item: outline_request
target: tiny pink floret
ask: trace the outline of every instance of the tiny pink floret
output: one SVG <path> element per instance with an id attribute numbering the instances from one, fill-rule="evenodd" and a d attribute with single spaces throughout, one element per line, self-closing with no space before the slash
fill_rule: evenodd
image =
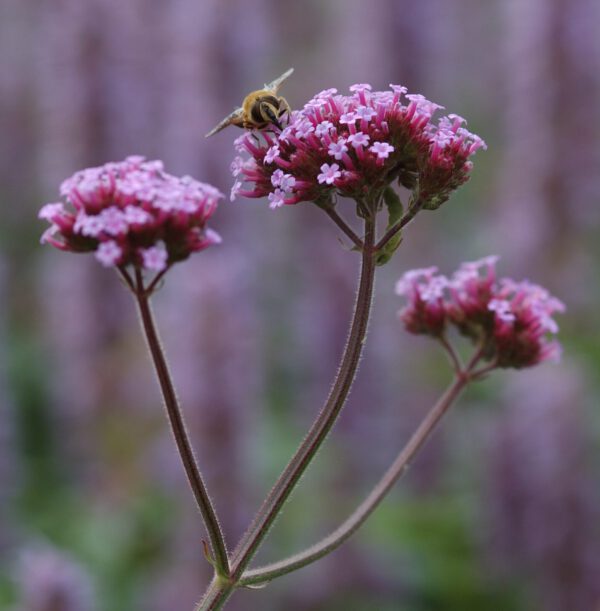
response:
<path id="1" fill-rule="evenodd" d="M 348 138 L 348 140 L 355 149 L 359 147 L 368 145 L 370 139 L 369 135 L 362 132 L 358 132 L 355 134 L 351 134 Z"/>
<path id="2" fill-rule="evenodd" d="M 346 152 L 348 151 L 348 147 L 347 147 L 344 139 L 341 139 L 336 142 L 331 143 L 328 148 L 328 153 L 337 160 L 341 160 Z"/>
<path id="3" fill-rule="evenodd" d="M 143 267 L 148 270 L 159 272 L 163 271 L 167 267 L 168 254 L 164 245 L 162 243 L 147 249 L 141 249 L 141 251 L 143 262 Z"/>
<path id="4" fill-rule="evenodd" d="M 331 165 L 325 163 L 321 167 L 321 172 L 317 178 L 319 183 L 324 183 L 329 185 L 333 184 L 337 179 L 341 177 L 341 173 L 339 170 L 339 165 L 335 163 Z"/>
<path id="5" fill-rule="evenodd" d="M 270 204 L 270 208 L 273 209 L 280 207 L 285 204 L 285 192 L 279 188 L 269 194 L 268 197 Z"/>
<path id="6" fill-rule="evenodd" d="M 378 159 L 387 159 L 392 152 L 394 151 L 394 147 L 389 144 L 385 142 L 376 142 L 368 148 L 372 152 L 377 155 Z"/>
<path id="7" fill-rule="evenodd" d="M 119 260 L 122 256 L 123 252 L 120 246 L 114 241 L 107 241 L 100 244 L 95 254 L 96 259 L 105 267 L 110 267 L 118 263 Z"/>

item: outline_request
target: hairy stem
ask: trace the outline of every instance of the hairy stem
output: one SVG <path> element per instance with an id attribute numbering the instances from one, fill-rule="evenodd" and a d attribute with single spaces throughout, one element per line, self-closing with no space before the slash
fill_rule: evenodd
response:
<path id="1" fill-rule="evenodd" d="M 365 238 L 362 253 L 361 273 L 355 308 L 348 339 L 335 380 L 327 400 L 300 446 L 276 482 L 232 556 L 230 579 L 226 584 L 214 578 L 196 611 L 215 611 L 222 608 L 280 512 L 283 506 L 317 452 L 336 420 L 346 400 L 356 373 L 365 339 L 371 306 L 375 272 L 374 251 L 375 230 L 373 218 L 366 218 L 365 223 Z"/>
<path id="2" fill-rule="evenodd" d="M 213 507 L 200 471 L 197 465 L 189 439 L 181 410 L 179 405 L 155 324 L 150 304 L 148 292 L 143 286 L 143 280 L 140 272 L 136 269 L 136 288 L 135 293 L 144 331 L 162 393 L 168 417 L 178 450 L 191 488 L 208 532 L 215 568 L 219 575 L 229 575 L 229 565 L 224 538 L 215 511 Z"/>

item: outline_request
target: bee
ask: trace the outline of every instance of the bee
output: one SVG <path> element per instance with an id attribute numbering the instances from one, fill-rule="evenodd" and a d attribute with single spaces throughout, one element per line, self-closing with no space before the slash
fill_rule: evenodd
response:
<path id="1" fill-rule="evenodd" d="M 225 118 L 207 133 L 205 137 L 211 136 L 228 126 L 233 125 L 247 129 L 265 130 L 274 125 L 280 130 L 282 129 L 281 120 L 285 114 L 289 115 L 291 111 L 288 102 L 282 97 L 277 95 L 277 91 L 283 82 L 293 73 L 295 69 L 291 68 L 269 84 L 265 84 L 263 89 L 257 90 L 250 93 L 244 98 L 242 105 Z"/>

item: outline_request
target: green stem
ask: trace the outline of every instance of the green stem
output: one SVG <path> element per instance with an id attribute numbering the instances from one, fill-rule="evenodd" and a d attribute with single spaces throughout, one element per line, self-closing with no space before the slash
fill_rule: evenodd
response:
<path id="1" fill-rule="evenodd" d="M 214 611 L 221 609 L 232 593 L 233 589 L 279 514 L 283 506 L 330 431 L 338 416 L 346 400 L 356 373 L 365 340 L 372 299 L 375 272 L 374 251 L 375 229 L 373 218 L 367 218 L 365 222 L 365 237 L 362 252 L 361 273 L 355 308 L 348 339 L 334 383 L 327 400 L 307 435 L 273 487 L 233 555 L 229 582 L 221 583 L 214 578 L 196 611 Z"/>
<path id="2" fill-rule="evenodd" d="M 155 324 L 150 304 L 148 292 L 143 288 L 143 280 L 140 272 L 136 269 L 136 280 L 135 293 L 144 331 L 162 393 L 173 435 L 191 488 L 208 532 L 214 558 L 215 569 L 219 575 L 229 575 L 229 563 L 224 538 L 215 511 L 213 507 L 200 471 L 197 465 L 189 439 L 181 410 L 179 405 Z"/>

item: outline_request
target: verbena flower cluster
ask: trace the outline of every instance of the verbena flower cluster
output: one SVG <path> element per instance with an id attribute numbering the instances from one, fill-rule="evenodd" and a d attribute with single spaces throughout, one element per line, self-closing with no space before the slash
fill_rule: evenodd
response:
<path id="1" fill-rule="evenodd" d="M 292 112 L 289 124 L 278 134 L 260 133 L 245 134 L 236 140 L 236 148 L 243 156 L 236 157 L 231 166 L 235 181 L 231 194 L 232 201 L 238 195 L 249 197 L 268 197 L 272 208 L 304 201 L 326 201 L 336 194 L 358 200 L 368 198 L 396 180 L 403 186 L 414 191 L 421 208 L 434 209 L 447 200 L 451 192 L 467 180 L 472 166 L 468 158 L 486 143 L 464 127 L 465 120 L 452 113 L 433 122 L 433 114 L 442 107 L 418 95 L 408 94 L 404 86 L 392 85 L 389 91 L 372 91 L 368 83 L 350 86 L 351 95 L 338 95 L 336 89 L 323 90 L 307 103 L 302 110 Z"/>
<path id="2" fill-rule="evenodd" d="M 67 206 L 61 202 L 45 204 L 38 216 L 52 224 L 42 237 L 42 241 L 62 250 L 74 252 L 94 252 L 97 259 L 105 266 L 137 265 L 145 269 L 160 272 L 173 263 L 185 259 L 191 254 L 221 241 L 217 233 L 205 227 L 207 221 L 213 213 L 222 195 L 217 189 L 187 176 L 179 178 L 165 172 L 161 161 L 146 161 L 142 156 L 131 156 L 120 162 L 113 162 L 79 171 L 61 184 L 60 193 L 66 200 Z"/>
<path id="3" fill-rule="evenodd" d="M 408 271 L 397 283 L 395 292 L 406 297 L 408 302 L 400 312 L 400 317 L 409 332 L 440 337 L 449 325 L 455 326 L 460 333 L 485 346 L 485 357 L 502 367 L 520 368 L 534 365 L 545 360 L 558 359 L 560 355 L 560 346 L 557 341 L 548 340 L 548 336 L 557 332 L 558 327 L 552 316 L 555 312 L 564 312 L 565 306 L 545 289 L 527 281 L 517 282 L 508 278 L 497 279 L 495 267 L 498 257 L 492 256 L 473 262 L 463 263 L 450 278 L 438 274 L 435 267 Z"/>

